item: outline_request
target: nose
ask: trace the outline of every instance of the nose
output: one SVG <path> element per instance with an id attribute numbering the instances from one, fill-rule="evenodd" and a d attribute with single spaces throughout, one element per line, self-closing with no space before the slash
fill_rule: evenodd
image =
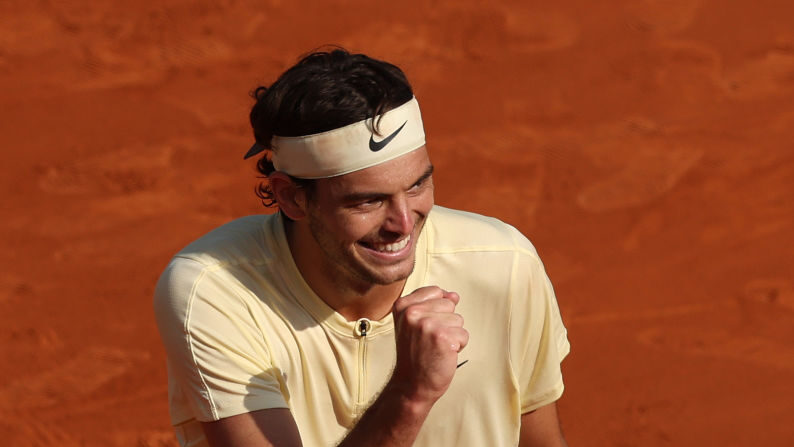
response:
<path id="1" fill-rule="evenodd" d="M 408 235 L 413 229 L 415 224 L 415 220 L 411 211 L 408 200 L 404 197 L 397 196 L 392 198 L 389 202 L 385 221 L 383 227 L 384 230 L 402 235 Z"/>

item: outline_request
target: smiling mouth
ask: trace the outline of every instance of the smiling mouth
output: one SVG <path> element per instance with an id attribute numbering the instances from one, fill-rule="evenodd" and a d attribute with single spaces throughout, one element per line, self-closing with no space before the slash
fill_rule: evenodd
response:
<path id="1" fill-rule="evenodd" d="M 411 238 L 410 234 L 402 240 L 396 242 L 387 244 L 367 243 L 360 243 L 370 249 L 375 251 L 387 253 L 397 252 L 401 250 L 407 246 Z"/>

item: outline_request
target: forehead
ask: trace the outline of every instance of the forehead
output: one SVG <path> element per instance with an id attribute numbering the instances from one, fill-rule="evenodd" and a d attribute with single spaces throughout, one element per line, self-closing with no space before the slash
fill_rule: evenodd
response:
<path id="1" fill-rule="evenodd" d="M 431 166 L 426 146 L 392 160 L 358 171 L 335 177 L 317 180 L 317 191 L 330 194 L 334 196 L 353 193 L 364 192 L 387 194 L 396 192 L 410 188 L 415 183 L 424 175 Z"/>

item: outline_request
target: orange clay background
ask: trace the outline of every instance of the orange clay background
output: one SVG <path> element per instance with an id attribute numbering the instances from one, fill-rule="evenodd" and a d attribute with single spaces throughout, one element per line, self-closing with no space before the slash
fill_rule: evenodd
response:
<path id="1" fill-rule="evenodd" d="M 11 446 L 175 446 L 168 419 L 165 363 L 151 309 L 153 285 L 172 254 L 209 229 L 242 215 L 266 212 L 256 198 L 254 162 L 241 159 L 253 140 L 247 121 L 250 89 L 271 81 L 303 53 L 331 42 L 393 62 L 405 69 L 422 104 L 436 179 L 437 203 L 495 216 L 520 228 L 536 245 L 554 282 L 573 350 L 564 363 L 566 391 L 559 405 L 565 433 L 572 446 L 794 446 L 794 112 L 794 8 L 789 0 L 646 0 L 470 2 L 285 1 L 81 1 L 3 0 L 0 4 L 0 133 L 2 194 L 0 296 L 0 444 Z"/>

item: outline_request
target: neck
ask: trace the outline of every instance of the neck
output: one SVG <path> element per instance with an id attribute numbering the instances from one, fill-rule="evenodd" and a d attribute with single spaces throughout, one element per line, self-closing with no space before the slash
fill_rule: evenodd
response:
<path id="1" fill-rule="evenodd" d="M 364 317 L 373 320 L 380 320 L 391 312 L 393 304 L 401 294 L 406 280 L 402 280 L 388 285 L 375 284 L 353 276 L 348 272 L 340 272 L 340 266 L 326 262 L 310 231 L 304 226 L 285 220 L 285 231 L 291 254 L 300 273 L 311 289 L 330 307 L 349 321 L 354 321 Z"/>

